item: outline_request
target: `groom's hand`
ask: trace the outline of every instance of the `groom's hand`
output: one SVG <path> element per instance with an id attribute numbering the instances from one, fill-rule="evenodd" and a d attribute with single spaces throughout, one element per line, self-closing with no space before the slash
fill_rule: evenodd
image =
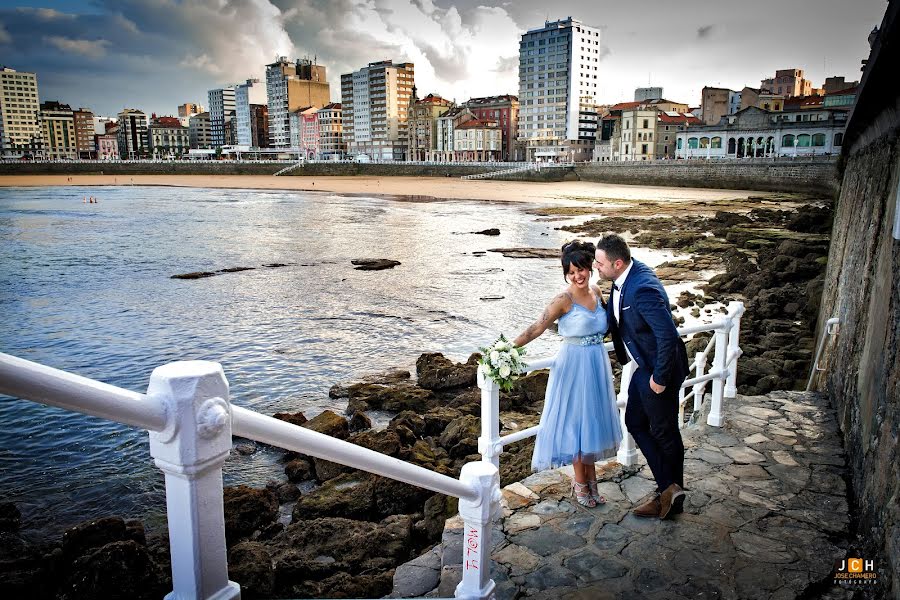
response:
<path id="1" fill-rule="evenodd" d="M 665 390 L 667 386 L 657 384 L 651 375 L 649 382 L 652 391 L 656 394 L 662 394 Z"/>

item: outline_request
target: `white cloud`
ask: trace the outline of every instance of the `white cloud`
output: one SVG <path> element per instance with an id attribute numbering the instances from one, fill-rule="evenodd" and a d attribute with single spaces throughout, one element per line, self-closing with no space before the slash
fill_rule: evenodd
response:
<path id="1" fill-rule="evenodd" d="M 47 36 L 43 38 L 45 42 L 50 44 L 62 51 L 67 52 L 71 52 L 95 59 L 101 58 L 106 55 L 106 47 L 110 45 L 110 41 L 102 39 L 96 40 L 74 39 L 68 38 L 61 36 Z"/>

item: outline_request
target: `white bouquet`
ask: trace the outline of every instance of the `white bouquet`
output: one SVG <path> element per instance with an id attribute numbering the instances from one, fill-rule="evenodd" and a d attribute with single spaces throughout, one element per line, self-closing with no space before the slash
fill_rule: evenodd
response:
<path id="1" fill-rule="evenodd" d="M 514 383 L 525 370 L 525 364 L 522 359 L 525 354 L 525 349 L 516 347 L 502 335 L 492 346 L 479 348 L 482 356 L 479 362 L 479 369 L 483 376 L 491 379 L 498 384 L 501 390 L 510 391 Z"/>

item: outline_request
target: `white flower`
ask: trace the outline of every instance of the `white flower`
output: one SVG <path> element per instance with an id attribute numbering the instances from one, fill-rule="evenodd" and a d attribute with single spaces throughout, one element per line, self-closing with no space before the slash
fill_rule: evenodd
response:
<path id="1" fill-rule="evenodd" d="M 498 350 L 493 350 L 490 354 L 490 361 L 491 363 L 496 365 L 500 358 L 500 354 Z"/>
<path id="2" fill-rule="evenodd" d="M 489 377 L 490 373 L 490 369 L 487 365 L 482 363 L 481 365 L 480 363 L 479 369 L 483 376 L 488 377 Z"/>
<path id="3" fill-rule="evenodd" d="M 510 353 L 513 358 L 517 360 L 521 357 L 520 356 L 518 349 L 514 347 L 514 348 L 511 349 Z"/>
<path id="4" fill-rule="evenodd" d="M 495 349 L 502 351 L 506 351 L 510 349 L 512 345 L 508 342 L 501 342 L 496 345 Z"/>
<path id="5" fill-rule="evenodd" d="M 499 375 L 503 378 L 508 378 L 511 373 L 511 369 L 509 366 L 504 364 L 499 369 Z"/>

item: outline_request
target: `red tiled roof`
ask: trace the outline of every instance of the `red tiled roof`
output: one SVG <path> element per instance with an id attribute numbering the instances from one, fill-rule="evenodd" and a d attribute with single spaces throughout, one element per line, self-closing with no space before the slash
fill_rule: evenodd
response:
<path id="1" fill-rule="evenodd" d="M 611 106 L 609 110 L 626 110 L 634 108 L 642 104 L 643 102 L 635 101 L 633 102 L 624 102 L 616 104 Z"/>
<path id="2" fill-rule="evenodd" d="M 342 108 L 342 104 L 340 103 L 329 103 L 321 109 L 319 110 L 341 110 Z"/>
<path id="3" fill-rule="evenodd" d="M 451 106 L 452 102 L 448 100 L 444 99 L 438 95 L 429 93 L 426 97 L 417 100 L 415 104 L 433 104 L 445 106 Z"/>
<path id="4" fill-rule="evenodd" d="M 461 124 L 456 127 L 458 129 L 489 128 L 499 128 L 498 122 L 494 121 L 482 120 L 475 118 L 465 122 Z"/>
<path id="5" fill-rule="evenodd" d="M 691 113 L 679 113 L 676 115 L 671 115 L 664 112 L 658 112 L 658 121 L 662 123 L 691 124 L 699 124 L 703 121 Z"/>

